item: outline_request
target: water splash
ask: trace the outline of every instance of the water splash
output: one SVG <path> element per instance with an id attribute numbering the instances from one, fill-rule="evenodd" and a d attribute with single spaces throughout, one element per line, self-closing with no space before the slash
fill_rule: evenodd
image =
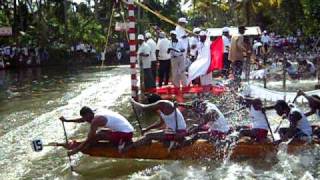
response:
<path id="1" fill-rule="evenodd" d="M 66 105 L 57 108 L 49 112 L 43 114 L 29 122 L 12 130 L 1 137 L 0 138 L 0 163 L 1 167 L 0 172 L 2 178 L 9 179 L 22 177 L 26 174 L 31 172 L 32 170 L 41 169 L 41 165 L 37 166 L 45 155 L 53 151 L 53 149 L 49 148 L 44 149 L 41 153 L 34 153 L 30 146 L 30 142 L 35 139 L 41 139 L 45 142 L 58 141 L 63 141 L 64 139 L 61 123 L 57 118 L 62 115 L 67 117 L 78 116 L 78 110 L 81 106 L 86 105 L 99 108 L 112 106 L 121 95 L 129 91 L 129 83 L 117 83 L 120 82 L 130 82 L 130 76 L 124 72 L 126 72 L 128 68 L 119 68 L 111 71 L 112 76 L 101 77 L 98 82 L 92 82 L 87 84 L 85 90 L 75 97 L 68 101 Z M 69 135 L 76 133 L 81 125 L 71 123 L 67 123 L 66 128 Z M 60 158 L 66 157 L 64 150 L 63 155 L 59 154 Z M 45 173 L 46 169 L 44 168 L 41 172 Z M 51 168 L 47 164 L 46 168 Z M 44 161 L 49 164 L 52 162 Z"/>

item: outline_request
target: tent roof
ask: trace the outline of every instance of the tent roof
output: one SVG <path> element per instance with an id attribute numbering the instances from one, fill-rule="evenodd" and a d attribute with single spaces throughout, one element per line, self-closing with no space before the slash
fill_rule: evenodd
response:
<path id="1" fill-rule="evenodd" d="M 261 30 L 259 26 L 255 26 L 251 27 L 245 27 L 248 29 L 246 30 L 244 35 L 254 36 L 255 35 L 259 35 L 261 34 Z M 222 34 L 222 29 L 224 28 L 209 28 L 207 29 L 209 36 L 221 36 Z M 229 29 L 230 35 L 237 34 L 238 32 L 238 27 L 229 27 Z"/>

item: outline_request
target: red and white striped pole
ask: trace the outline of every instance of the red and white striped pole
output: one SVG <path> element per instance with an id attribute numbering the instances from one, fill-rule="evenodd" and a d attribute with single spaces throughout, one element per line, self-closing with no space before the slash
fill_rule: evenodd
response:
<path id="1" fill-rule="evenodd" d="M 137 76 L 136 63 L 137 59 L 136 46 L 137 46 L 136 37 L 136 33 L 135 20 L 136 22 L 135 15 L 135 11 L 134 0 L 128 0 L 128 4 L 127 2 L 128 8 L 128 15 L 129 27 L 128 29 L 129 39 L 130 55 L 130 59 L 131 79 L 131 95 L 133 99 L 138 100 L 138 95 Z"/>

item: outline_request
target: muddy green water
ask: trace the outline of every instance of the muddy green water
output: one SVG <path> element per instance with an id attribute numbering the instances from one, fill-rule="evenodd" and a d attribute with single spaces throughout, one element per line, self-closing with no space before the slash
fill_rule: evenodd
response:
<path id="1" fill-rule="evenodd" d="M 207 159 L 199 161 L 165 161 L 143 160 L 125 160 L 102 158 L 95 158 L 80 154 L 72 157 L 77 174 L 70 173 L 66 156 L 66 151 L 61 148 L 46 147 L 42 152 L 36 153 L 31 149 L 30 142 L 35 139 L 41 139 L 45 143 L 56 141 L 63 142 L 64 138 L 62 126 L 58 118 L 62 115 L 66 117 L 73 117 L 78 116 L 78 111 L 84 104 L 96 108 L 108 108 L 119 112 L 129 119 L 132 124 L 138 129 L 128 99 L 130 95 L 130 70 L 128 66 L 103 68 L 93 67 L 79 69 L 71 68 L 38 68 L 19 71 L 0 71 L 0 179 L 317 179 L 320 172 L 320 153 L 319 148 L 293 155 L 289 155 L 284 152 L 279 153 L 276 160 L 265 159 L 259 160 L 244 160 L 236 162 L 228 161 L 217 161 L 213 159 Z M 70 123 L 66 126 L 69 137 L 85 138 L 88 126 Z M 277 126 L 278 119 L 272 119 L 273 127 Z M 151 122 L 144 119 L 143 126 Z"/>

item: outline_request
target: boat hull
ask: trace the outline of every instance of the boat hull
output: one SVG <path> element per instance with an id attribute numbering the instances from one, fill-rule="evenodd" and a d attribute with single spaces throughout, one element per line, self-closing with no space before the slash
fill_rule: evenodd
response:
<path id="1" fill-rule="evenodd" d="M 203 140 L 199 140 L 191 145 L 174 149 L 169 152 L 167 147 L 163 143 L 159 142 L 154 142 L 150 145 L 147 145 L 136 148 L 133 148 L 124 153 L 119 153 L 117 148 L 107 143 L 98 143 L 81 152 L 90 156 L 103 157 L 113 158 L 136 159 L 145 159 L 168 160 L 191 160 L 207 158 L 215 158 L 220 159 L 228 157 L 232 159 L 245 158 L 259 158 L 270 157 L 275 156 L 278 151 L 279 146 L 274 144 L 270 142 L 262 143 L 242 142 L 238 142 L 235 146 L 227 148 L 217 148 L 211 143 L 207 141 Z M 287 148 L 287 153 L 295 153 L 308 148 L 313 148 L 317 144 L 319 144 L 319 141 L 314 141 L 308 145 L 304 142 L 292 142 Z"/>

